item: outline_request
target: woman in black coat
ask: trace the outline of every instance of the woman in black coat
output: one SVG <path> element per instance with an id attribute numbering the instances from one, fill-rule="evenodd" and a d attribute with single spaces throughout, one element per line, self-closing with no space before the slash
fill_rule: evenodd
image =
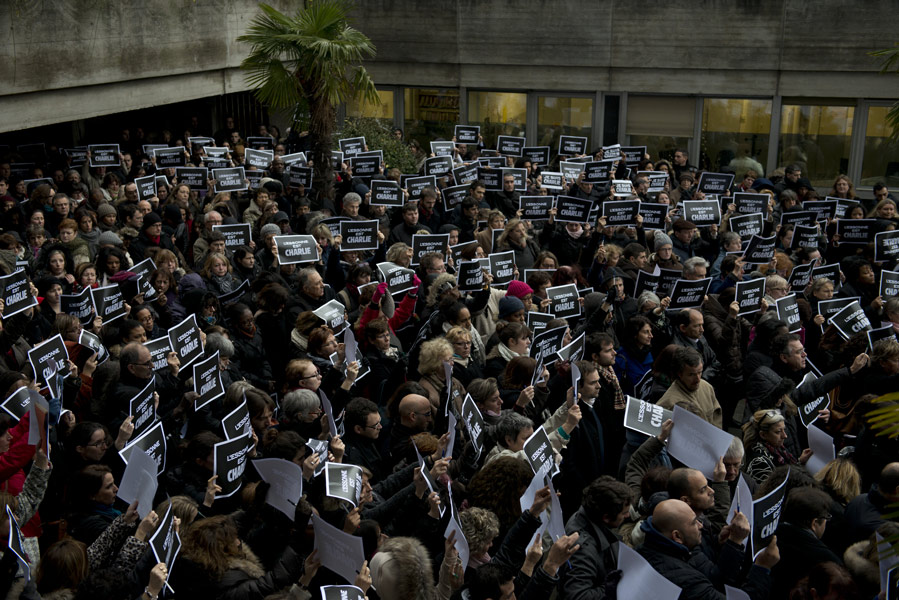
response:
<path id="1" fill-rule="evenodd" d="M 271 366 L 266 356 L 264 341 L 258 330 L 254 317 L 249 307 L 241 303 L 237 303 L 230 306 L 227 311 L 232 340 L 235 350 L 234 360 L 237 364 L 237 368 L 244 377 L 256 387 L 268 393 L 274 392 L 275 384 Z"/>

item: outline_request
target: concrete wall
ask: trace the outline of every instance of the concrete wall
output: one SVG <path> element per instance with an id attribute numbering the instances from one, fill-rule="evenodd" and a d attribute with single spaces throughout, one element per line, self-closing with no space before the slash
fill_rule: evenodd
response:
<path id="1" fill-rule="evenodd" d="M 840 0 L 682 0 L 635 2 L 623 0 L 546 1 L 542 0 L 362 0 L 355 9 L 355 24 L 374 40 L 379 54 L 368 66 L 378 84 L 531 90 L 604 91 L 727 95 L 899 98 L 899 78 L 877 75 L 877 64 L 865 53 L 892 44 L 889 32 L 899 31 L 895 0 L 873 0 L 851 3 Z M 9 0 L 0 6 L 0 131 L 9 131 L 244 90 L 246 85 L 238 66 L 247 49 L 236 41 L 258 9 L 252 0 L 56 0 L 52 2 Z M 293 10 L 299 0 L 270 2 L 281 10 Z"/>

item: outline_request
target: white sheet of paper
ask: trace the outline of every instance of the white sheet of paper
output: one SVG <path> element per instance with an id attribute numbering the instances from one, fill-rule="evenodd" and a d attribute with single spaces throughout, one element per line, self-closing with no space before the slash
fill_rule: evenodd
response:
<path id="1" fill-rule="evenodd" d="M 457 420 L 453 410 L 450 410 L 448 414 L 448 432 L 450 435 L 448 443 L 444 455 L 451 457 L 453 454 L 457 431 Z"/>
<path id="2" fill-rule="evenodd" d="M 814 475 L 816 474 L 830 462 L 836 458 L 833 440 L 830 436 L 815 425 L 808 426 L 808 437 L 809 447 L 813 453 L 806 465 L 807 470 Z"/>
<path id="3" fill-rule="evenodd" d="M 564 522 L 560 502 L 551 478 L 547 478 L 549 483 L 551 498 L 551 503 L 549 509 L 549 521 L 547 527 L 547 531 L 554 542 L 565 535 Z"/>
<path id="4" fill-rule="evenodd" d="M 141 519 L 145 518 L 154 508 L 153 500 L 158 487 L 157 468 L 156 461 L 141 449 L 136 448 L 132 453 L 123 475 L 118 491 L 117 496 L 130 505 L 134 500 L 138 500 L 137 511 Z"/>
<path id="5" fill-rule="evenodd" d="M 445 539 L 449 537 L 450 533 L 454 530 L 456 531 L 454 542 L 454 546 L 459 555 L 463 569 L 466 569 L 469 561 L 470 553 L 469 545 L 457 520 L 456 511 L 452 496 L 451 486 L 448 490 L 448 501 L 450 505 L 451 515 L 444 534 Z"/>
<path id="6" fill-rule="evenodd" d="M 303 489 L 303 472 L 301 466 L 284 459 L 270 458 L 251 461 L 262 479 L 271 486 L 266 496 L 266 503 L 281 511 L 293 521 L 295 515 L 296 505 L 301 497 Z"/>
<path id="7" fill-rule="evenodd" d="M 752 494 L 744 475 L 740 473 L 739 478 L 726 522 L 730 524 L 737 510 L 743 514 L 748 520 L 751 529 L 753 521 L 753 515 Z"/>
<path id="8" fill-rule="evenodd" d="M 713 472 L 719 458 L 724 456 L 731 442 L 733 436 L 675 404 L 673 412 L 674 426 L 671 433 L 667 449 L 668 453 L 689 467 L 700 470 L 708 479 L 712 478 Z"/>
<path id="9" fill-rule="evenodd" d="M 354 334 L 351 327 L 347 327 L 344 331 L 344 338 L 346 362 L 348 364 L 356 361 L 357 345 Z"/>
<path id="10" fill-rule="evenodd" d="M 544 487 L 544 477 L 538 474 L 532 478 L 532 481 L 520 499 L 520 505 L 522 512 L 529 509 L 533 504 L 537 492 Z M 537 534 L 542 536 L 548 525 L 549 519 L 546 510 L 540 513 L 541 526 L 537 529 Z"/>
<path id="11" fill-rule="evenodd" d="M 725 585 L 726 599 L 729 600 L 750 600 L 750 596 L 742 590 L 731 586 Z"/>
<path id="12" fill-rule="evenodd" d="M 643 557 L 623 543 L 618 543 L 618 567 L 623 573 L 617 587 L 617 597 L 623 599 L 630 599 L 677 600 L 681 593 L 681 588 L 668 580 L 656 571 Z"/>
<path id="13" fill-rule="evenodd" d="M 326 522 L 313 513 L 312 517 L 315 541 L 315 547 L 322 565 L 333 571 L 350 583 L 354 583 L 357 572 L 365 561 L 362 538 L 348 534 Z"/>

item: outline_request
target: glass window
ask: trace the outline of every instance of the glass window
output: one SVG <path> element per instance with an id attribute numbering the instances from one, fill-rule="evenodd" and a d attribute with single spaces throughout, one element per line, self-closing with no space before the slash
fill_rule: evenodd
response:
<path id="1" fill-rule="evenodd" d="M 701 155 L 697 166 L 719 173 L 724 166 L 735 170 L 737 182 L 741 181 L 746 171 L 751 169 L 757 172 L 759 177 L 765 176 L 764 166 L 767 162 L 772 104 L 770 100 L 731 99 L 707 98 L 703 100 L 703 108 L 701 128 Z"/>
<path id="2" fill-rule="evenodd" d="M 899 186 L 899 141 L 890 138 L 894 130 L 885 117 L 891 108 L 887 106 L 872 106 L 868 110 L 861 178 L 859 185 L 867 187 L 881 182 L 891 188 Z"/>
<path id="3" fill-rule="evenodd" d="M 693 134 L 696 100 L 690 97 L 640 96 L 630 95 L 628 99 L 625 133 L 629 136 L 631 146 L 646 146 L 648 154 L 654 159 L 663 158 L 671 162 L 677 148 L 686 149 Z M 690 164 L 695 164 L 695 160 L 690 160 Z"/>
<path id="4" fill-rule="evenodd" d="M 522 137 L 526 136 L 527 94 L 523 93 L 483 91 L 471 91 L 468 96 L 468 124 L 480 126 L 483 139 L 486 148 L 491 149 L 496 148 L 497 135 L 508 135 Z"/>
<path id="5" fill-rule="evenodd" d="M 406 140 L 416 140 L 426 152 L 430 152 L 430 141 L 441 139 L 450 140 L 454 133 L 454 127 L 459 121 L 459 92 L 454 89 L 406 88 L 404 92 L 404 132 Z"/>
<path id="6" fill-rule="evenodd" d="M 381 105 L 374 105 L 360 100 L 354 99 L 346 103 L 346 116 L 357 118 L 375 118 L 388 124 L 392 124 L 394 116 L 394 92 L 391 90 L 378 90 L 378 95 L 381 101 Z"/>
<path id="7" fill-rule="evenodd" d="M 826 191 L 831 188 L 837 175 L 846 173 L 848 169 L 850 146 L 854 108 L 849 106 L 834 106 L 789 104 L 785 103 L 782 107 L 780 133 L 778 147 L 779 151 L 777 165 L 782 166 L 796 164 L 800 166 L 803 176 L 808 178 L 815 187 Z"/>
<path id="8" fill-rule="evenodd" d="M 587 137 L 587 147 L 589 152 L 592 142 L 593 104 L 593 98 L 553 96 L 539 96 L 537 100 L 537 146 L 549 146 L 552 153 L 557 152 L 560 135 L 567 135 Z"/>

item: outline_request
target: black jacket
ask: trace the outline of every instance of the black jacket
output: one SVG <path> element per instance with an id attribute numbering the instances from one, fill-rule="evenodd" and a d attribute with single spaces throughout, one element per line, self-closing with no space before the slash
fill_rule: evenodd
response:
<path id="1" fill-rule="evenodd" d="M 771 569 L 772 583 L 771 594 L 773 598 L 787 597 L 789 592 L 798 581 L 807 575 L 813 566 L 822 562 L 832 561 L 842 566 L 842 560 L 835 554 L 810 530 L 782 521 L 777 530 L 777 543 L 780 553 L 780 561 Z"/>
<path id="2" fill-rule="evenodd" d="M 853 533 L 853 542 L 861 541 L 870 537 L 885 520 L 883 515 L 892 512 L 887 506 L 889 502 L 880 491 L 877 484 L 873 484 L 867 494 L 862 494 L 853 499 L 847 506 L 844 514 L 848 525 Z"/>
<path id="3" fill-rule="evenodd" d="M 568 521 L 565 528 L 566 534 L 579 533 L 578 542 L 580 549 L 569 559 L 570 567 L 561 575 L 563 596 L 570 600 L 596 600 L 606 597 L 603 585 L 608 574 L 617 568 L 617 561 L 619 538 L 604 525 L 595 523 L 587 516 L 585 509 L 581 507 Z"/>

